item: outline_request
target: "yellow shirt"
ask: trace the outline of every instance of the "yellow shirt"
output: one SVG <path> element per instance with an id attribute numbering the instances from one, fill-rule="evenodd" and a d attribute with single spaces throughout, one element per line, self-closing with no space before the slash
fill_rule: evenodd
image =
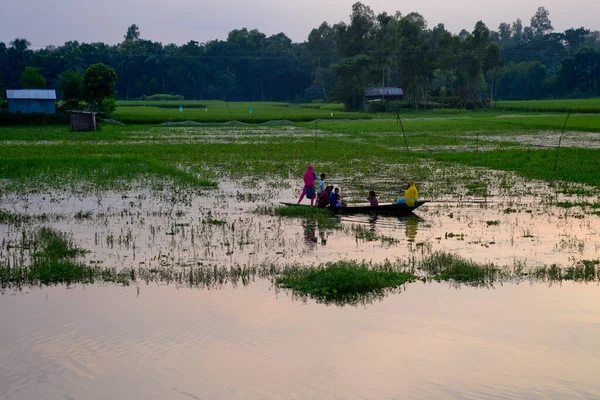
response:
<path id="1" fill-rule="evenodd" d="M 414 184 L 411 184 L 410 186 L 404 193 L 405 200 L 407 205 L 412 207 L 418 199 L 418 192 Z"/>

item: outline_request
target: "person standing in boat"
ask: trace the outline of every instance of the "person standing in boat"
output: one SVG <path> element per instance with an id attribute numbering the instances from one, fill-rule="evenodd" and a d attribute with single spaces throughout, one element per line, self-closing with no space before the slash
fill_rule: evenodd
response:
<path id="1" fill-rule="evenodd" d="M 401 205 L 406 205 L 412 207 L 414 207 L 416 201 L 418 201 L 418 192 L 416 186 L 414 182 L 409 182 L 404 192 L 404 196 L 401 196 L 396 202 L 396 204 Z"/>
<path id="2" fill-rule="evenodd" d="M 309 165 L 307 171 L 303 174 L 304 186 L 298 202 L 299 205 L 305 196 L 311 200 L 311 207 L 314 203 L 315 195 L 315 181 L 317 177 L 312 165 Z"/>
<path id="3" fill-rule="evenodd" d="M 317 194 L 317 199 L 325 189 L 326 188 L 325 183 L 326 174 L 325 173 L 321 173 L 320 176 L 320 180 L 318 181 Z"/>

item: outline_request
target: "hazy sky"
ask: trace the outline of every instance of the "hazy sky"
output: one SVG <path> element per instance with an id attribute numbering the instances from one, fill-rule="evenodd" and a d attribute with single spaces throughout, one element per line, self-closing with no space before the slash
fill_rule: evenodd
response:
<path id="1" fill-rule="evenodd" d="M 224 0 L 57 0 L 31 0 L 25 1 L 3 0 L 0 9 L 0 40 L 7 43 L 18 37 L 27 38 L 34 46 L 60 45 L 67 41 L 116 43 L 121 42 L 128 26 L 135 23 L 140 27 L 142 38 L 160 42 L 182 44 L 190 40 L 204 42 L 213 39 L 225 39 L 229 31 L 245 27 L 259 30 L 268 35 L 284 32 L 295 42 L 305 41 L 311 29 L 318 27 L 324 20 L 331 24 L 348 20 L 354 0 L 260 0 L 256 1 Z M 497 1 L 493 3 L 479 0 L 407 0 L 403 1 L 381 0 L 363 1 L 377 13 L 384 12 L 392 13 L 398 10 L 405 14 L 414 11 L 421 13 L 426 19 L 430 27 L 443 22 L 448 30 L 457 33 L 464 28 L 470 31 L 478 20 L 482 20 L 494 31 L 500 22 L 511 22 L 520 17 L 526 26 L 540 5 L 550 11 L 550 18 L 556 30 L 560 31 L 573 27 L 583 26 L 592 30 L 600 30 L 600 6 L 598 0 L 545 0 Z"/>

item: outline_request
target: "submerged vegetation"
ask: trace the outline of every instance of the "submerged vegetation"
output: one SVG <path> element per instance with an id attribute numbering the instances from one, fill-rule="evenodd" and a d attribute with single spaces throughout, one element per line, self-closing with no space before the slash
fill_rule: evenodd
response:
<path id="1" fill-rule="evenodd" d="M 257 279 L 269 279 L 279 289 L 289 289 L 296 296 L 304 300 L 311 298 L 326 304 L 349 305 L 365 304 L 379 299 L 413 281 L 445 281 L 453 283 L 489 287 L 497 282 L 526 280 L 551 282 L 572 281 L 581 282 L 600 281 L 600 260 L 581 260 L 566 268 L 561 268 L 557 265 L 529 268 L 522 264 L 501 267 L 490 263 L 480 264 L 451 253 L 437 251 L 424 254 L 422 258 L 412 257 L 379 263 L 343 261 L 309 265 L 266 262 L 255 265 L 237 265 L 229 267 L 199 263 L 193 266 L 181 267 L 167 265 L 111 268 L 83 259 L 86 251 L 77 247 L 68 235 L 45 227 L 23 235 L 20 245 L 19 257 L 8 258 L 0 263 L 0 287 L 4 290 L 58 284 L 70 285 L 74 284 L 113 283 L 125 285 L 136 285 L 153 283 L 172 284 L 203 288 L 220 288 L 227 284 L 238 285 L 248 285 Z"/>
<path id="2" fill-rule="evenodd" d="M 394 289 L 415 280 L 416 276 L 410 273 L 396 271 L 389 265 L 380 265 L 370 266 L 364 263 L 340 261 L 336 263 L 330 263 L 313 268 L 305 268 L 285 269 L 282 274 L 275 279 L 275 284 L 282 288 L 292 289 L 294 293 L 303 296 L 308 296 L 325 303 L 332 302 L 339 304 L 356 304 L 367 298 L 379 298 L 384 296 L 386 289 Z"/>

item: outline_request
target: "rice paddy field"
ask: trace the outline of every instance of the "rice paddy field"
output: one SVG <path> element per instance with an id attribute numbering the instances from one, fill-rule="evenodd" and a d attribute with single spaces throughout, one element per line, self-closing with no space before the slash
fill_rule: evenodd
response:
<path id="1" fill-rule="evenodd" d="M 592 98 L 590 99 L 567 99 L 545 100 L 506 101 L 497 101 L 496 107 L 499 109 L 523 111 L 550 112 L 567 112 L 571 110 L 575 112 L 594 113 L 600 112 L 600 98 Z"/>
<path id="2" fill-rule="evenodd" d="M 566 125 L 567 112 L 437 112 L 388 115 L 345 114 L 336 104 L 313 108 L 260 103 L 199 105 L 195 103 L 160 107 L 120 103 L 116 118 L 126 125 L 104 124 L 99 132 L 69 132 L 65 126 L 0 127 L 0 399 L 152 398 L 195 399 L 359 398 L 363 399 L 599 398 L 600 343 L 600 113 L 571 112 Z M 376 191 L 381 204 L 394 201 L 408 181 L 415 181 L 421 198 L 430 201 L 409 215 L 333 215 L 324 209 L 281 206 L 280 202 L 296 202 L 302 188 L 302 175 L 309 163 L 351 204 L 364 204 L 369 190 Z M 222 124 L 233 119 L 244 123 Z"/>

